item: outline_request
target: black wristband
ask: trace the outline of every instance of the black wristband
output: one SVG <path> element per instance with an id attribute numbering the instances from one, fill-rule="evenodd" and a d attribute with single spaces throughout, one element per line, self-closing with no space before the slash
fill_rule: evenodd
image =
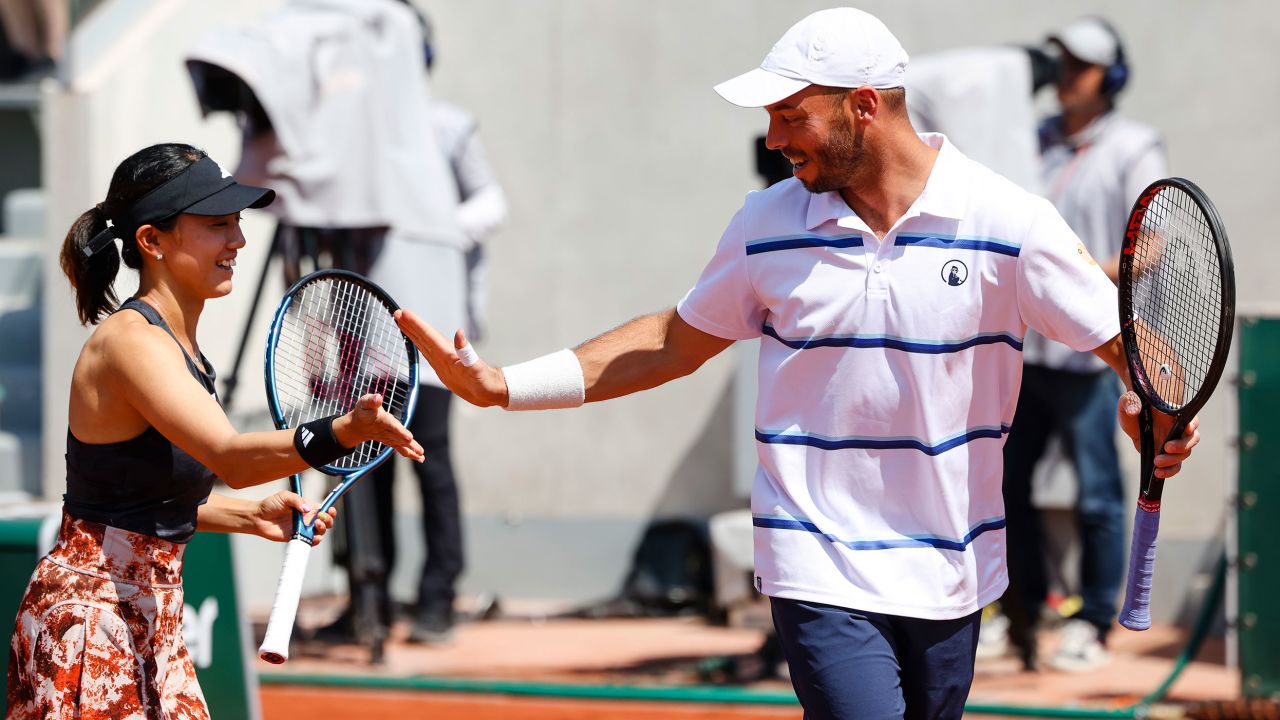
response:
<path id="1" fill-rule="evenodd" d="M 332 429 L 333 422 L 340 415 L 335 415 L 300 424 L 294 436 L 294 447 L 302 458 L 312 467 L 318 469 L 347 454 L 353 449 L 341 445 Z"/>

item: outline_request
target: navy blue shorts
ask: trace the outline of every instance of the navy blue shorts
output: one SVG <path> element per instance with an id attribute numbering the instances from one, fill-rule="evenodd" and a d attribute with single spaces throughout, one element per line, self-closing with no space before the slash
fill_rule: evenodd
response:
<path id="1" fill-rule="evenodd" d="M 804 601 L 771 598 L 772 614 L 794 689 L 803 707 L 805 720 L 960 719 L 972 683 L 981 612 L 953 620 L 928 620 L 869 612 Z"/>

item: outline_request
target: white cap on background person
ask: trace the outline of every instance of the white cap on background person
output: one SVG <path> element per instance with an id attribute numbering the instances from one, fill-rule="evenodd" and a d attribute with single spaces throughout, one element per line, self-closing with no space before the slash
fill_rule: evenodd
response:
<path id="1" fill-rule="evenodd" d="M 1048 37 L 1049 41 L 1059 43 L 1071 56 L 1090 64 L 1107 66 L 1119 61 L 1119 40 L 1114 31 L 1110 30 L 1102 20 L 1091 16 L 1074 21 Z"/>
<path id="2" fill-rule="evenodd" d="M 761 107 L 775 103 L 811 85 L 845 88 L 868 86 L 875 88 L 903 87 L 908 56 L 897 39 L 879 19 L 865 12 L 852 8 L 836 8 L 813 13 L 792 26 L 773 47 L 759 67 L 715 86 L 714 90 L 731 103 L 744 107 Z"/>

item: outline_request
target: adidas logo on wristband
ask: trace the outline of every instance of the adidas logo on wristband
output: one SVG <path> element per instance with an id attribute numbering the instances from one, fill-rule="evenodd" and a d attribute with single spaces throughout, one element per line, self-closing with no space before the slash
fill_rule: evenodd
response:
<path id="1" fill-rule="evenodd" d="M 293 438 L 293 445 L 304 461 L 313 468 L 320 468 L 350 452 L 353 449 L 342 446 L 334 434 L 332 426 L 337 415 L 306 422 L 299 426 Z"/>

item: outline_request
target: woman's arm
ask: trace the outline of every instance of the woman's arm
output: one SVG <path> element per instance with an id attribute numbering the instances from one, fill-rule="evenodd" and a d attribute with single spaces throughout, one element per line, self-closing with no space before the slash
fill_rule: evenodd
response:
<path id="1" fill-rule="evenodd" d="M 309 522 L 314 515 L 313 506 L 293 492 L 281 491 L 259 501 L 251 501 L 211 493 L 207 502 L 198 508 L 197 531 L 230 532 L 249 534 L 280 542 L 289 540 L 293 535 L 292 520 L 294 509 L 304 513 L 304 519 Z M 327 513 L 321 514 L 315 523 L 315 536 L 317 541 L 332 525 L 336 510 L 331 508 Z"/>
<path id="2" fill-rule="evenodd" d="M 104 364 L 97 380 L 111 385 L 110 392 L 128 403 L 145 421 L 216 474 L 232 488 L 242 488 L 275 480 L 307 469 L 308 465 L 294 448 L 294 430 L 242 433 L 236 431 L 215 399 L 189 374 L 182 351 L 165 332 L 149 325 L 131 324 L 118 328 L 103 343 Z M 353 447 L 364 440 L 375 440 L 395 448 L 400 454 L 421 461 L 423 449 L 394 417 L 382 410 L 379 396 L 365 395 L 356 409 L 334 420 L 333 431 L 342 446 Z"/>

